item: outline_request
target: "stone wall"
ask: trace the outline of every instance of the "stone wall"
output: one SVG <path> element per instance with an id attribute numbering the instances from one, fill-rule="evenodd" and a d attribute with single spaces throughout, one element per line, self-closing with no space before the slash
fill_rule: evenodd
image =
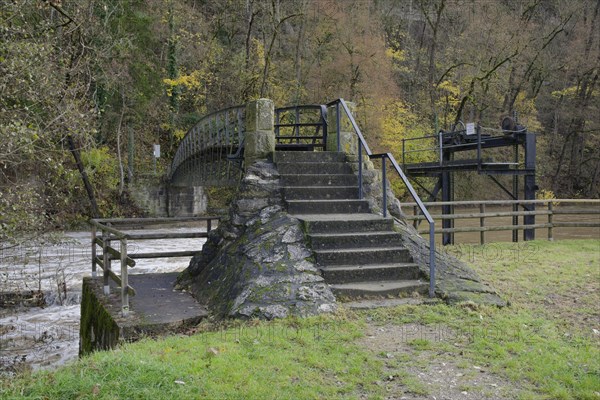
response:
<path id="1" fill-rule="evenodd" d="M 201 215 L 207 213 L 208 202 L 207 195 L 204 187 L 200 186 L 168 186 L 167 184 L 153 181 L 142 181 L 130 186 L 130 194 L 136 205 L 148 215 L 154 217 L 181 217 Z"/>
<path id="2" fill-rule="evenodd" d="M 231 206 L 228 218 L 222 220 L 218 228 L 211 232 L 202 252 L 191 260 L 190 265 L 180 278 L 180 286 L 189 289 L 201 303 L 207 304 L 214 315 L 220 317 L 264 318 L 269 319 L 295 315 L 304 316 L 334 311 L 336 307 L 334 296 L 316 268 L 311 250 L 307 245 L 307 238 L 300 222 L 285 212 L 278 173 L 273 163 L 260 159 L 248 167 L 239 189 L 238 195 Z"/>

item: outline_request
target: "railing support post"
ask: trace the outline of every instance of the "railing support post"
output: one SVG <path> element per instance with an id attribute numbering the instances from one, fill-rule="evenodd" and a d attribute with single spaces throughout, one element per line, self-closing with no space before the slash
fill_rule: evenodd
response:
<path id="1" fill-rule="evenodd" d="M 122 316 L 125 317 L 129 314 L 129 294 L 128 290 L 129 284 L 128 285 L 127 246 L 127 238 L 120 239 L 120 253 L 121 275 L 121 288 L 122 310 Z"/>
<path id="2" fill-rule="evenodd" d="M 429 222 L 430 250 L 430 255 L 429 253 L 430 261 L 430 278 L 429 293 L 429 297 L 431 298 L 435 297 L 435 282 L 436 278 L 435 273 L 436 268 L 435 261 L 435 226 L 434 222 Z"/>
<path id="3" fill-rule="evenodd" d="M 382 188 L 383 194 L 382 192 L 383 208 L 383 218 L 387 217 L 387 193 L 386 172 L 386 158 L 385 156 L 381 158 L 382 166 Z"/>
<path id="4" fill-rule="evenodd" d="M 97 272 L 96 259 L 97 255 L 96 242 L 97 228 L 93 225 L 92 224 L 91 233 L 91 245 L 92 271 L 92 277 L 97 277 Z"/>
<path id="5" fill-rule="evenodd" d="M 406 152 L 405 143 L 406 141 L 404 137 L 402 140 L 402 168 L 405 169 L 406 169 L 406 163 L 405 150 Z"/>
<path id="6" fill-rule="evenodd" d="M 340 128 L 341 123 L 340 106 L 340 102 L 336 103 L 336 134 L 337 148 L 337 152 L 341 152 L 341 145 L 340 136 L 341 126 Z"/>
<path id="7" fill-rule="evenodd" d="M 441 129 L 438 133 L 439 149 L 439 165 L 442 166 L 443 164 L 443 133 Z"/>
<path id="8" fill-rule="evenodd" d="M 485 217 L 480 217 L 480 226 L 482 229 L 480 232 L 480 245 L 484 245 L 485 243 L 485 232 L 483 229 L 485 226 Z M 480 207 L 480 214 L 484 214 L 485 212 L 485 204 L 480 204 L 479 209 Z"/>
<path id="9" fill-rule="evenodd" d="M 548 206 L 547 208 L 549 213 L 548 216 L 548 225 L 549 223 L 548 230 L 548 239 L 549 241 L 553 241 L 553 203 L 554 202 L 550 201 L 548 202 Z"/>
<path id="10" fill-rule="evenodd" d="M 358 151 L 358 191 L 359 199 L 363 199 L 363 165 L 362 146 L 360 142 L 361 141 L 357 141 Z"/>
<path id="11" fill-rule="evenodd" d="M 255 161 L 261 159 L 267 159 L 273 156 L 275 149 L 274 114 L 274 104 L 272 100 L 266 99 L 259 99 L 246 104 L 246 110 L 244 156 L 244 164 L 247 168 Z"/>
<path id="12" fill-rule="evenodd" d="M 103 230 L 102 233 L 102 241 L 103 261 L 104 265 L 103 274 L 103 291 L 105 295 L 110 295 L 109 276 L 109 272 L 111 269 L 111 257 L 108 251 L 108 247 L 110 247 L 110 242 L 107 232 Z"/>

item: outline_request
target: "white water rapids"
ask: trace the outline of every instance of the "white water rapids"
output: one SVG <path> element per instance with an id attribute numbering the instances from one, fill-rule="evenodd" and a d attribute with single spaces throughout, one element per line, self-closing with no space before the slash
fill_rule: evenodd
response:
<path id="1" fill-rule="evenodd" d="M 60 244 L 45 244 L 39 243 L 11 247 L 5 246 L 0 252 L 0 293 L 10 293 L 41 290 L 45 296 L 46 306 L 40 307 L 7 308 L 0 310 L 0 375 L 9 374 L 24 368 L 54 368 L 78 357 L 81 289 L 83 276 L 91 276 L 91 236 L 89 232 L 67 232 Z M 173 239 L 161 240 L 129 241 L 128 252 L 153 252 L 187 250 L 200 250 L 206 239 Z M 128 269 L 131 274 L 148 273 L 162 273 L 180 271 L 187 267 L 191 257 L 137 260 L 136 267 Z M 152 232 L 197 232 L 203 228 L 180 227 L 165 229 L 153 229 Z M 119 263 L 115 262 L 114 267 L 120 275 Z"/>

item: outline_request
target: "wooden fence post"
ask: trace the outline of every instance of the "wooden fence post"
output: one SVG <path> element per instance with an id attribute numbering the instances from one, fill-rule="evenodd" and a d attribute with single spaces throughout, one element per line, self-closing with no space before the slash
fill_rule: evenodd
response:
<path id="1" fill-rule="evenodd" d="M 553 241 L 553 205 L 552 201 L 549 201 L 548 204 L 547 208 L 549 213 L 548 216 L 548 225 L 549 223 L 548 230 L 548 239 L 549 241 Z"/>
<path id="2" fill-rule="evenodd" d="M 110 295 L 109 276 L 109 272 L 111 269 L 111 257 L 108 250 L 110 246 L 110 241 L 108 238 L 108 233 L 103 230 L 102 233 L 102 241 L 103 261 L 104 265 L 103 278 L 103 286 L 105 295 Z"/>
<path id="3" fill-rule="evenodd" d="M 127 249 L 127 238 L 120 239 L 120 252 L 121 274 L 121 288 L 122 310 L 122 316 L 124 317 L 128 315 L 129 309 L 129 286 L 128 282 Z"/>
<path id="4" fill-rule="evenodd" d="M 485 231 L 482 229 L 480 232 L 480 245 L 484 245 L 485 243 Z M 485 227 L 485 217 L 480 217 L 480 227 L 483 228 Z M 479 209 L 480 207 L 480 214 L 484 214 L 485 212 L 485 204 L 480 204 Z"/>
<path id="5" fill-rule="evenodd" d="M 97 275 L 96 260 L 97 253 L 96 244 L 96 239 L 97 231 L 96 227 L 92 224 L 91 235 L 91 242 L 92 248 L 91 248 L 92 270 L 92 277 L 96 277 Z"/>

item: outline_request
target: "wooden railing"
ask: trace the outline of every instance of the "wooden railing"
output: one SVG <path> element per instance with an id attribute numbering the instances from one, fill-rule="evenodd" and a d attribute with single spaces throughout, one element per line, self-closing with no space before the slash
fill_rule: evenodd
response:
<path id="1" fill-rule="evenodd" d="M 435 202 L 424 203 L 429 208 L 433 208 L 450 205 L 457 207 L 475 207 L 480 212 L 469 212 L 449 214 L 432 214 L 431 217 L 435 220 L 479 219 L 479 226 L 468 226 L 436 229 L 435 233 L 466 233 L 480 232 L 480 244 L 485 244 L 485 232 L 496 231 L 515 231 L 531 229 L 548 229 L 548 240 L 554 240 L 554 228 L 600 228 L 600 221 L 557 221 L 553 220 L 555 215 L 600 215 L 600 199 L 548 199 L 546 200 L 510 200 Z M 518 218 L 522 216 L 543 216 L 544 222 L 538 220 L 535 224 L 488 225 L 489 218 L 508 217 Z M 522 205 L 525 204 L 541 205 L 542 208 L 531 211 L 489 211 L 488 207 L 495 206 L 496 207 Z M 402 203 L 403 207 L 413 207 L 413 215 L 406 215 L 406 219 L 412 221 L 417 229 L 419 221 L 426 219 L 423 215 L 418 215 L 419 211 L 416 203 Z M 559 205 L 574 205 L 590 204 L 598 207 L 568 209 L 559 207 Z M 429 229 L 418 229 L 419 234 L 429 233 Z"/>
<path id="2" fill-rule="evenodd" d="M 220 217 L 212 216 L 206 217 L 162 218 L 98 219 L 91 219 L 92 276 L 96 278 L 98 265 L 103 271 L 103 288 L 105 296 L 110 294 L 110 278 L 121 288 L 122 315 L 126 316 L 129 311 L 129 295 L 135 295 L 135 289 L 129 285 L 128 272 L 128 267 L 135 267 L 136 263 L 135 259 L 165 258 L 191 256 L 196 254 L 201 250 L 140 253 L 128 253 L 128 240 L 154 240 L 192 238 L 207 238 L 215 220 L 217 223 Z M 168 233 L 164 232 L 156 233 L 126 233 L 122 229 L 143 228 L 149 225 L 161 225 L 177 223 L 188 223 L 190 222 L 206 222 L 206 230 L 193 232 Z M 111 265 L 113 260 L 119 260 L 121 268 L 120 276 L 113 271 Z M 119 248 L 112 247 L 111 242 L 120 242 Z M 100 253 L 96 247 L 100 245 Z"/>

